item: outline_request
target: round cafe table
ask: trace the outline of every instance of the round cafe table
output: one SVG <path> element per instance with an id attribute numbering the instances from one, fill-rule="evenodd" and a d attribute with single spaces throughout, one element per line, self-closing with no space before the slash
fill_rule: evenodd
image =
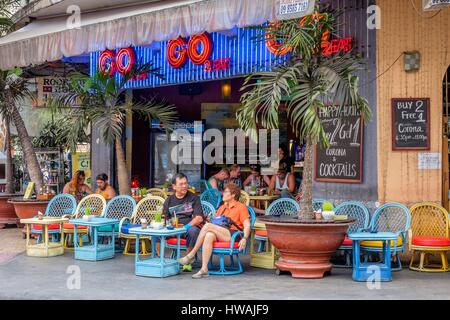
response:
<path id="1" fill-rule="evenodd" d="M 271 202 L 280 198 L 280 195 L 249 195 L 250 201 L 254 201 L 257 208 L 260 203 L 263 203 L 264 209 L 266 211 L 269 206 L 270 202 Z"/>

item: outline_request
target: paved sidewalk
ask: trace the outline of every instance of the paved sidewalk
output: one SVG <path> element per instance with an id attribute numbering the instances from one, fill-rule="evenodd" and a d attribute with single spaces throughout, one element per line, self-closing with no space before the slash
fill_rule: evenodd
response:
<path id="1" fill-rule="evenodd" d="M 25 251 L 26 240 L 22 238 L 22 234 L 21 229 L 17 228 L 7 228 L 3 229 L 0 229 L 0 265 L 6 263 Z"/>
<path id="2" fill-rule="evenodd" d="M 205 279 L 197 280 L 190 279 L 193 273 L 186 273 L 163 279 L 139 277 L 134 275 L 134 257 L 128 257 L 118 254 L 114 259 L 98 262 L 89 262 L 74 260 L 73 253 L 68 252 L 62 256 L 50 258 L 35 258 L 26 256 L 24 252 L 25 243 L 18 229 L 0 230 L 0 249 L 2 254 L 12 254 L 16 256 L 0 264 L 0 299 L 135 299 L 253 299 L 319 299 L 354 299 L 450 299 L 450 273 L 441 273 L 437 274 L 412 272 L 407 269 L 393 274 L 393 282 L 381 283 L 381 289 L 369 290 L 367 284 L 354 282 L 351 277 L 351 269 L 334 269 L 331 275 L 319 280 L 294 279 L 287 275 L 276 276 L 274 271 L 248 267 L 248 257 L 243 257 L 245 273 L 235 276 L 211 276 Z M 80 289 L 68 289 L 75 284 L 73 271 L 80 270 Z"/>

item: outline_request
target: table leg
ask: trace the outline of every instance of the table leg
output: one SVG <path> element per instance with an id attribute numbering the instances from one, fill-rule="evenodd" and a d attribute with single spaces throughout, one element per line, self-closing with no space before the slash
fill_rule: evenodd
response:
<path id="1" fill-rule="evenodd" d="M 78 242 L 77 227 L 78 226 L 74 225 L 74 236 L 73 240 L 74 250 L 79 246 Z"/>
<path id="2" fill-rule="evenodd" d="M 161 236 L 159 237 L 160 241 L 160 252 L 161 270 L 161 276 L 165 275 L 164 274 L 165 264 L 164 258 L 165 242 L 165 236 Z"/>
<path id="3" fill-rule="evenodd" d="M 64 231 L 63 233 L 64 228 L 63 227 L 63 223 L 61 223 L 60 226 L 60 243 L 63 248 L 64 248 Z"/>
<path id="4" fill-rule="evenodd" d="M 114 229 L 115 225 L 112 225 L 112 240 L 111 244 L 114 255 L 115 253 L 115 233 Z"/>
<path id="5" fill-rule="evenodd" d="M 177 262 L 180 258 L 181 245 L 180 243 L 181 235 L 177 235 L 177 258 L 176 256 Z"/>
<path id="6" fill-rule="evenodd" d="M 44 239 L 43 238 L 44 243 L 46 256 L 48 256 L 49 244 L 49 238 L 48 229 L 48 225 L 43 225 L 42 230 L 42 232 Z"/>
<path id="7" fill-rule="evenodd" d="M 139 235 L 136 235 L 135 252 L 135 261 L 136 263 L 139 262 L 139 247 L 140 239 Z"/>
<path id="8" fill-rule="evenodd" d="M 389 239 L 387 242 L 387 245 L 385 241 L 386 252 L 385 250 L 384 257 L 385 263 L 389 273 L 389 277 L 391 277 L 391 248 L 390 244 L 391 242 Z"/>
<path id="9" fill-rule="evenodd" d="M 357 240 L 353 240 L 352 246 L 353 250 L 352 249 L 353 255 L 353 274 L 352 276 L 353 280 L 357 280 L 359 279 L 360 267 L 360 252 L 359 241 Z"/>
<path id="10" fill-rule="evenodd" d="M 30 228 L 30 224 L 26 224 L 26 244 L 27 248 L 30 244 L 29 245 L 30 239 L 30 233 L 31 229 Z"/>
<path id="11" fill-rule="evenodd" d="M 92 244 L 93 243 L 95 255 L 95 259 L 97 262 L 98 256 L 98 250 L 99 252 L 98 245 L 98 231 L 96 226 L 93 226 L 92 229 L 92 233 L 93 239 L 91 239 Z"/>
<path id="12" fill-rule="evenodd" d="M 151 238 L 152 254 L 152 258 L 155 258 L 156 252 L 156 237 L 152 236 Z"/>

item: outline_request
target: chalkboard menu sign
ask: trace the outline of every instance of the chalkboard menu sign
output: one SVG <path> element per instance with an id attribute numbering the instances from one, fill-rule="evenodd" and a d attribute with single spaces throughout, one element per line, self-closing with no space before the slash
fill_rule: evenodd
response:
<path id="1" fill-rule="evenodd" d="M 352 106 L 330 106 L 319 111 L 319 116 L 330 143 L 330 147 L 326 149 L 316 145 L 315 154 L 315 180 L 325 182 L 362 183 L 362 157 L 363 125 L 361 115 L 357 108 Z"/>
<path id="2" fill-rule="evenodd" d="M 430 100 L 427 98 L 410 98 L 406 99 L 392 99 L 392 150 L 430 150 L 429 137 L 430 130 L 429 125 L 429 112 Z"/>

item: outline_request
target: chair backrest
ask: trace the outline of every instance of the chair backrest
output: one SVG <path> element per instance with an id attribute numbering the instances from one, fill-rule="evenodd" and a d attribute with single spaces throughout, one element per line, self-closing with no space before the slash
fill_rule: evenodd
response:
<path id="1" fill-rule="evenodd" d="M 344 202 L 337 206 L 334 211 L 336 215 L 346 215 L 350 218 L 356 219 L 355 223 L 349 226 L 347 233 L 357 232 L 358 228 L 359 229 L 365 228 L 364 229 L 368 228 L 370 221 L 370 216 L 369 211 L 365 205 L 359 202 L 354 201 Z"/>
<path id="2" fill-rule="evenodd" d="M 381 232 L 399 232 L 406 233 L 410 227 L 411 217 L 409 209 L 405 206 L 399 203 L 386 203 L 377 209 L 374 214 L 371 221 L 370 225 L 370 229 Z"/>
<path id="3" fill-rule="evenodd" d="M 151 194 L 151 196 L 158 196 L 163 198 L 164 199 L 168 198 L 167 197 L 166 191 L 165 193 L 164 190 L 159 188 L 151 188 L 147 190 L 148 195 L 149 194 Z"/>
<path id="4" fill-rule="evenodd" d="M 208 189 L 202 193 L 200 197 L 201 201 L 205 201 L 211 203 L 214 207 L 216 209 L 218 208 L 221 202 L 221 195 L 219 190 L 215 189 Z"/>
<path id="5" fill-rule="evenodd" d="M 102 216 L 104 215 L 106 205 L 106 201 L 104 197 L 98 194 L 91 194 L 82 199 L 78 204 L 78 205 L 76 209 L 76 218 L 81 218 L 84 216 L 86 208 L 90 207 L 91 211 L 91 215 Z"/>
<path id="6" fill-rule="evenodd" d="M 157 212 L 162 212 L 163 206 L 165 199 L 161 197 L 155 196 L 148 196 L 144 198 L 136 205 L 132 218 L 134 224 L 140 224 L 140 218 L 146 218 L 149 224 L 153 220 Z"/>
<path id="7" fill-rule="evenodd" d="M 48 205 L 46 209 L 45 216 L 54 217 L 61 217 L 64 215 L 73 215 L 77 207 L 76 199 L 73 195 L 67 194 L 60 194 L 52 198 Z"/>
<path id="8" fill-rule="evenodd" d="M 313 209 L 314 211 L 318 211 L 318 210 L 322 209 L 322 206 L 325 201 L 324 199 L 313 199 L 313 201 L 312 206 L 313 204 Z"/>
<path id="9" fill-rule="evenodd" d="M 269 206 L 266 212 L 267 215 L 279 216 L 282 215 L 297 216 L 299 211 L 300 211 L 300 206 L 294 199 L 286 198 L 281 198 L 272 202 Z"/>
<path id="10" fill-rule="evenodd" d="M 255 228 L 254 227 L 254 225 L 256 221 L 256 214 L 253 208 L 249 206 L 247 206 L 248 212 L 249 210 L 250 217 L 251 229 Z"/>
<path id="11" fill-rule="evenodd" d="M 204 201 L 201 201 L 201 204 L 204 216 L 208 219 L 208 218 L 210 219 L 215 215 L 216 211 L 216 210 L 212 204 L 208 202 Z"/>
<path id="12" fill-rule="evenodd" d="M 207 180 L 201 179 L 200 182 L 201 191 L 203 192 L 204 191 L 210 189 L 209 184 L 208 186 Z"/>
<path id="13" fill-rule="evenodd" d="M 240 202 L 246 205 L 247 206 L 251 205 L 250 204 L 250 196 L 246 191 L 242 190 L 240 191 L 240 195 L 239 202 Z"/>
<path id="14" fill-rule="evenodd" d="M 116 219 L 120 220 L 125 217 L 131 217 L 133 213 L 136 206 L 136 202 L 131 196 L 125 195 L 119 195 L 110 200 L 107 204 L 105 211 L 105 218 Z"/>
<path id="15" fill-rule="evenodd" d="M 442 207 L 436 204 L 432 203 L 421 203 L 414 205 L 410 208 L 411 216 L 411 228 L 413 236 L 445 237 L 449 237 L 449 219 L 448 212 Z"/>

